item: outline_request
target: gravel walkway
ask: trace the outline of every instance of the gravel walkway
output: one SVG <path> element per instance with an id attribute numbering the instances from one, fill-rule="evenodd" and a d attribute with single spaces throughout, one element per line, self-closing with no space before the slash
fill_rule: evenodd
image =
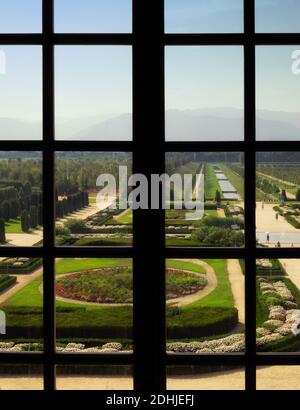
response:
<path id="1" fill-rule="evenodd" d="M 216 288 L 217 284 L 217 278 L 214 269 L 207 263 L 201 260 L 195 259 L 181 259 L 181 261 L 191 262 L 202 267 L 207 271 L 205 277 L 207 280 L 207 284 L 204 288 L 197 292 L 193 294 L 180 297 L 173 299 L 168 300 L 168 304 L 180 306 L 184 306 L 192 303 L 206 296 L 210 293 Z M 204 277 L 200 273 L 199 276 Z M 195 272 L 192 273 L 195 274 Z"/>
<path id="2" fill-rule="evenodd" d="M 239 323 L 245 325 L 245 296 L 244 292 L 245 288 L 245 279 L 238 259 L 227 259 L 227 268 L 232 291 L 233 294 L 235 307 L 238 309 Z"/>

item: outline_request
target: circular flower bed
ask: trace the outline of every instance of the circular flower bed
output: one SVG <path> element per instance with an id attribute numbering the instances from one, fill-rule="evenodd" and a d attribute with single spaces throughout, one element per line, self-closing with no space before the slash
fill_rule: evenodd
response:
<path id="1" fill-rule="evenodd" d="M 58 279 L 56 283 L 56 294 L 61 297 L 85 302 L 102 303 L 132 303 L 133 294 L 132 289 L 132 269 L 128 267 L 114 267 L 112 268 L 104 268 L 93 270 L 88 270 L 76 273 L 69 274 Z M 167 268 L 166 298 L 171 299 L 195 293 L 204 287 L 207 283 L 206 279 L 192 272 L 188 272 L 175 269 Z"/>

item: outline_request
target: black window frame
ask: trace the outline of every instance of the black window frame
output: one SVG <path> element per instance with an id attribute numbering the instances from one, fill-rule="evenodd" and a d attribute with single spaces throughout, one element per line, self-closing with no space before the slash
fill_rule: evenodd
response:
<path id="1" fill-rule="evenodd" d="M 299 258 L 299 250 L 293 248 L 269 249 L 256 247 L 255 216 L 255 180 L 256 152 L 300 151 L 300 142 L 279 141 L 255 141 L 255 46 L 260 45 L 300 45 L 300 34 L 255 34 L 255 0 L 244 0 L 244 32 L 236 34 L 164 34 L 164 0 L 143 1 L 133 0 L 133 32 L 128 34 L 102 34 L 54 33 L 54 0 L 43 0 L 43 31 L 39 34 L 0 34 L 0 45 L 41 45 L 43 50 L 43 141 L 0 141 L 0 151 L 41 151 L 43 155 L 43 188 L 44 242 L 42 247 L 0 247 L 0 256 L 15 256 L 42 257 L 44 268 L 44 351 L 39 353 L 0 353 L 0 363 L 11 363 L 42 364 L 44 368 L 44 390 L 55 391 L 55 366 L 61 364 L 76 364 L 133 365 L 134 385 L 135 390 L 141 392 L 163 391 L 166 387 L 166 369 L 167 365 L 237 364 L 245 367 L 246 391 L 254 391 L 256 387 L 256 365 L 300 365 L 300 355 L 291 353 L 257 353 L 255 342 L 255 275 L 255 258 Z M 101 248 L 56 247 L 54 241 L 54 155 L 56 151 L 127 151 L 133 154 L 133 171 L 147 175 L 164 172 L 166 152 L 243 152 L 245 157 L 245 248 L 165 248 L 164 210 L 138 210 L 133 213 L 133 247 L 105 247 Z M 239 142 L 166 142 L 164 138 L 164 118 L 165 114 L 164 97 L 164 47 L 178 45 L 235 45 L 244 47 L 245 139 Z M 246 352 L 242 354 L 177 354 L 167 355 L 165 351 L 166 336 L 165 323 L 165 259 L 174 258 L 223 258 L 244 259 L 246 268 L 245 295 L 246 317 Z M 133 258 L 134 304 L 134 354 L 98 354 L 55 353 L 55 289 L 54 262 L 56 257 L 74 257 L 124 257 Z M 54 49 L 55 45 L 128 45 L 132 47 L 133 59 L 133 140 L 124 142 L 98 141 L 56 141 L 54 135 Z M 151 282 L 144 281 L 144 275 L 151 275 Z"/>

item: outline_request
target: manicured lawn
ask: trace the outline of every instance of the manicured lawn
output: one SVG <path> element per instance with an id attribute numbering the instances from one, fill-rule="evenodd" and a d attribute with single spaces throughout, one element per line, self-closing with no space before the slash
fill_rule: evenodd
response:
<path id="1" fill-rule="evenodd" d="M 83 270 L 94 269 L 104 267 L 129 266 L 132 264 L 131 259 L 123 259 L 101 258 L 66 258 L 57 261 L 55 266 L 57 275 L 64 273 L 75 272 Z"/>
<path id="2" fill-rule="evenodd" d="M 20 218 L 16 218 L 18 219 L 11 219 L 7 222 L 5 222 L 5 232 L 10 234 L 11 233 L 23 233 L 22 228 L 21 230 L 21 225 Z"/>
<path id="3" fill-rule="evenodd" d="M 233 307 L 233 299 L 226 266 L 226 260 L 204 260 L 215 269 L 218 280 L 218 285 L 216 289 L 204 298 L 180 309 L 180 313 L 175 316 L 171 313 L 167 320 L 170 334 L 176 338 L 183 332 L 184 337 L 208 337 L 214 334 L 223 334 L 229 331 L 236 323 L 236 311 Z M 132 326 L 132 306 L 122 307 L 99 306 L 56 301 L 57 313 L 57 323 L 58 339 L 67 338 L 71 340 L 75 338 L 82 338 L 88 342 L 92 337 L 114 338 L 130 338 L 129 330 Z M 16 329 L 20 338 L 28 327 L 28 337 L 39 337 L 42 320 L 42 311 L 24 315 L 27 310 L 43 308 L 43 296 L 39 288 L 42 282 L 42 277 L 39 277 L 8 300 L 1 308 L 8 311 L 8 328 Z M 91 258 L 85 259 L 68 258 L 57 261 L 57 274 L 68 272 L 104 267 L 121 266 L 129 266 L 131 259 L 95 259 Z M 169 259 L 166 266 L 203 273 L 206 272 L 203 268 L 189 261 Z M 22 314 L 18 314 L 14 309 L 22 309 Z M 36 336 L 32 336 L 31 329 L 35 332 Z"/>
<path id="4" fill-rule="evenodd" d="M 207 307 L 218 306 L 226 308 L 230 308 L 234 307 L 234 301 L 231 289 L 231 285 L 229 279 L 227 268 L 227 259 L 204 259 L 215 271 L 217 278 L 218 283 L 216 289 L 209 294 L 203 298 L 183 308 L 183 310 L 195 307 Z"/>
<path id="5" fill-rule="evenodd" d="M 205 199 L 208 200 L 214 200 L 215 198 L 216 190 L 219 190 L 221 194 L 221 190 L 217 179 L 212 164 L 206 164 L 205 167 Z"/>
<path id="6" fill-rule="evenodd" d="M 206 272 L 206 270 L 201 266 L 194 263 L 188 261 L 184 261 L 172 259 L 167 259 L 166 262 L 166 266 L 172 268 L 182 270 L 186 270 L 199 273 L 205 274 Z"/>
<path id="7" fill-rule="evenodd" d="M 126 212 L 117 219 L 115 219 L 115 223 L 120 224 L 132 224 L 133 220 L 133 214 L 132 209 L 128 209 Z"/>

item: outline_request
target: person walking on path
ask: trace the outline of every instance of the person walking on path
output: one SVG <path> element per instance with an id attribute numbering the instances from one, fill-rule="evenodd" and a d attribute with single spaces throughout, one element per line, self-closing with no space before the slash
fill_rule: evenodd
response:
<path id="1" fill-rule="evenodd" d="M 267 243 L 271 242 L 270 241 L 270 236 L 268 232 L 266 234 Z"/>

